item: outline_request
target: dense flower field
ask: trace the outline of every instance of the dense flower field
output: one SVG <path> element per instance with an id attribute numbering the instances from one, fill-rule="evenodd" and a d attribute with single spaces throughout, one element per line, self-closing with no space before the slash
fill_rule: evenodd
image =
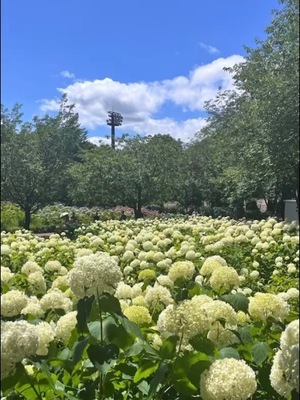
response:
<path id="1" fill-rule="evenodd" d="M 79 229 L 77 239 L 72 241 L 63 234 L 54 234 L 48 239 L 40 238 L 27 231 L 1 232 L 1 373 L 2 399 L 109 399 L 113 400 L 130 399 L 268 400 L 299 398 L 299 239 L 297 223 L 278 222 L 274 219 L 258 221 L 237 221 L 224 218 L 190 217 L 164 220 L 111 221 L 99 222 Z"/>

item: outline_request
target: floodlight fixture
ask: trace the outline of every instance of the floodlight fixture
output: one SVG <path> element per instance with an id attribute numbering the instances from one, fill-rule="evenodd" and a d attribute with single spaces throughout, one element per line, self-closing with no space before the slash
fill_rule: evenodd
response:
<path id="1" fill-rule="evenodd" d="M 111 146 L 114 150 L 115 148 L 115 126 L 121 126 L 123 121 L 123 118 L 121 114 L 117 112 L 112 111 L 108 111 L 108 116 L 110 117 L 106 120 L 107 124 L 107 125 L 111 126 Z"/>

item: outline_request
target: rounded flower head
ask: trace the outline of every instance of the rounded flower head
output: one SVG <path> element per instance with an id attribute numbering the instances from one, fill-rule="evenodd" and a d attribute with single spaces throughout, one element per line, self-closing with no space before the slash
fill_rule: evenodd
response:
<path id="1" fill-rule="evenodd" d="M 68 312 L 72 310 L 73 306 L 73 302 L 60 290 L 56 288 L 50 290 L 41 298 L 40 303 L 41 307 L 43 311 L 58 309 L 62 309 L 66 312 Z"/>
<path id="2" fill-rule="evenodd" d="M 68 273 L 68 277 L 71 290 L 73 291 L 78 298 L 100 294 L 104 292 L 110 293 L 114 293 L 116 287 L 123 276 L 117 263 L 109 254 L 102 252 L 97 252 L 97 253 L 81 257 L 75 260 L 72 270 Z"/>
<path id="3" fill-rule="evenodd" d="M 163 335 L 167 336 L 171 334 L 176 334 L 181 337 L 182 335 L 182 341 L 183 345 L 188 344 L 188 340 L 200 333 L 208 332 L 210 322 L 210 318 L 203 310 L 214 300 L 205 295 L 198 295 L 189 300 L 185 300 L 177 306 L 171 304 L 166 307 L 166 309 L 161 312 L 158 318 L 157 325 L 158 329 Z"/>
<path id="4" fill-rule="evenodd" d="M 39 272 L 43 273 L 43 270 L 36 262 L 32 261 L 28 261 L 22 266 L 21 271 L 21 272 L 27 275 L 28 275 L 35 272 Z"/>
<path id="5" fill-rule="evenodd" d="M 288 304 L 283 298 L 271 293 L 263 293 L 258 292 L 254 296 L 249 298 L 249 314 L 253 317 L 259 318 L 265 323 L 268 317 L 272 317 L 281 321 L 288 315 L 290 309 Z"/>
<path id="6" fill-rule="evenodd" d="M 171 266 L 168 272 L 168 276 L 174 283 L 177 279 L 181 279 L 187 281 L 191 280 L 193 276 L 195 271 L 195 267 L 193 263 L 190 261 L 180 261 L 176 262 L 172 265 Z"/>
<path id="7" fill-rule="evenodd" d="M 282 349 L 284 349 L 294 345 L 299 344 L 299 319 L 293 321 L 288 324 L 281 336 L 280 341 L 280 345 Z"/>
<path id="8" fill-rule="evenodd" d="M 14 322 L 5 322 L 1 324 L 1 379 L 11 375 L 15 372 L 15 364 L 32 355 L 35 355 L 38 348 L 39 338 L 38 334 L 36 330 L 36 326 L 31 324 L 26 321 L 18 321 Z"/>
<path id="9" fill-rule="evenodd" d="M 11 317 L 15 316 L 20 315 L 23 308 L 27 305 L 28 301 L 28 297 L 22 292 L 18 290 L 12 290 L 2 295 L 1 296 L 1 315 L 4 317 Z"/>
<path id="10" fill-rule="evenodd" d="M 202 400 L 223 400 L 227 399 L 234 400 L 245 400 L 250 398 L 255 393 L 257 386 L 255 375 L 255 372 L 248 366 L 244 360 L 238 360 L 231 358 L 227 358 L 214 361 L 210 367 L 201 374 L 200 383 L 200 389 Z"/>
<path id="11" fill-rule="evenodd" d="M 147 269 L 141 270 L 138 276 L 138 280 L 141 281 L 147 281 L 154 280 L 156 277 L 156 272 L 154 270 L 146 268 Z"/>
<path id="12" fill-rule="evenodd" d="M 132 298 L 132 287 L 127 284 L 125 284 L 122 280 L 120 283 L 119 281 L 117 288 L 116 287 L 115 297 L 117 297 L 119 299 L 123 299 Z"/>
<path id="13" fill-rule="evenodd" d="M 142 306 L 132 305 L 133 306 L 128 306 L 124 311 L 124 315 L 131 321 L 139 325 L 143 325 L 151 323 L 152 320 L 149 311 L 146 307 Z"/>
<path id="14" fill-rule="evenodd" d="M 36 325 L 36 330 L 39 337 L 38 342 L 38 347 L 36 353 L 38 355 L 47 355 L 48 353 L 48 347 L 50 343 L 54 340 L 55 334 L 54 330 L 52 325 L 44 321 L 43 321 Z"/>
<path id="15" fill-rule="evenodd" d="M 62 267 L 61 263 L 59 261 L 55 260 L 50 260 L 48 261 L 47 261 L 44 268 L 45 268 L 45 271 L 50 272 L 59 272 Z"/>
<path id="16" fill-rule="evenodd" d="M 294 388 L 299 394 L 299 319 L 288 324 L 284 332 L 282 333 L 280 341 L 280 348 L 275 355 L 270 374 L 270 381 L 273 388 L 282 396 L 289 399 Z"/>
<path id="17" fill-rule="evenodd" d="M 31 296 L 33 297 L 29 297 L 28 300 L 27 305 L 21 310 L 21 314 L 26 315 L 31 315 L 37 318 L 39 318 L 43 317 L 44 313 L 39 300 L 36 296 Z"/>
<path id="18" fill-rule="evenodd" d="M 57 321 L 55 333 L 56 337 L 61 340 L 65 343 L 67 343 L 71 336 L 72 331 L 75 327 L 77 323 L 77 311 L 73 311 L 64 315 Z"/>
<path id="19" fill-rule="evenodd" d="M 230 291 L 231 289 L 239 286 L 240 282 L 239 276 L 237 272 L 234 268 L 225 266 L 227 267 L 224 267 L 218 268 L 213 271 L 209 280 L 209 283 L 212 289 L 217 292 L 221 289 L 225 290 L 226 291 Z"/>
<path id="20" fill-rule="evenodd" d="M 153 287 L 149 286 L 148 286 L 146 290 L 145 299 L 148 304 L 150 309 L 155 309 L 156 306 L 161 304 L 161 303 L 165 305 L 166 306 L 173 303 L 174 301 L 170 292 L 166 287 L 159 285 Z"/>
<path id="21" fill-rule="evenodd" d="M 11 272 L 11 270 L 7 267 L 5 267 L 1 266 L 1 283 L 7 284 L 14 276 L 15 274 Z"/>
<path id="22" fill-rule="evenodd" d="M 227 266 L 227 263 L 222 257 L 218 256 L 210 256 L 212 257 L 208 257 L 204 262 L 200 270 L 200 273 L 205 276 L 210 276 L 215 269 L 219 269 L 218 268 Z"/>

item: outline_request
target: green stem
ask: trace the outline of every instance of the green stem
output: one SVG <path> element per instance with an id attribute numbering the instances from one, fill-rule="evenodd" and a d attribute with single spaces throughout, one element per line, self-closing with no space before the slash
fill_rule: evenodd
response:
<path id="1" fill-rule="evenodd" d="M 100 298 L 98 290 L 98 288 L 97 287 L 97 291 L 98 309 L 99 314 L 100 330 L 100 342 L 102 346 L 103 344 L 103 323 L 102 312 L 100 304 Z M 101 371 L 99 371 L 99 389 L 98 396 L 99 394 L 98 400 L 102 400 L 103 396 L 103 375 Z"/>
<path id="2" fill-rule="evenodd" d="M 26 371 L 24 371 L 25 373 L 26 378 L 32 388 L 36 395 L 38 400 L 43 400 L 42 396 L 40 394 L 36 389 L 29 376 Z"/>

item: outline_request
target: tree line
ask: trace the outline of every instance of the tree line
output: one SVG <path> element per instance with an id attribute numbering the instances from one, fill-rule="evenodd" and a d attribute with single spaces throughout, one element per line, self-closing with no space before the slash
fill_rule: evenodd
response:
<path id="1" fill-rule="evenodd" d="M 125 135 L 119 139 L 115 150 L 108 145 L 95 146 L 88 141 L 87 131 L 81 126 L 74 105 L 70 105 L 66 96 L 62 96 L 58 113 L 54 116 L 34 117 L 31 122 L 22 122 L 21 104 L 16 104 L 10 111 L 1 104 L 1 200 L 14 202 L 20 206 L 25 214 L 25 228 L 29 228 L 31 214 L 42 206 L 56 202 L 80 206 L 105 206 L 126 205 L 132 207 L 137 218 L 141 216 L 141 206 L 151 204 L 162 204 L 168 201 L 177 201 L 184 207 L 200 207 L 205 202 L 213 207 L 230 207 L 242 211 L 244 203 L 259 199 L 265 199 L 269 213 L 282 216 L 282 206 L 285 199 L 296 198 L 299 209 L 298 187 L 299 183 L 299 6 L 297 0 L 280 0 L 281 7 L 273 13 L 272 23 L 266 30 L 266 39 L 257 41 L 255 49 L 246 48 L 246 60 L 230 69 L 236 88 L 231 91 L 219 91 L 217 96 L 206 104 L 208 123 L 188 145 L 167 135 L 139 136 L 132 137 Z"/>

